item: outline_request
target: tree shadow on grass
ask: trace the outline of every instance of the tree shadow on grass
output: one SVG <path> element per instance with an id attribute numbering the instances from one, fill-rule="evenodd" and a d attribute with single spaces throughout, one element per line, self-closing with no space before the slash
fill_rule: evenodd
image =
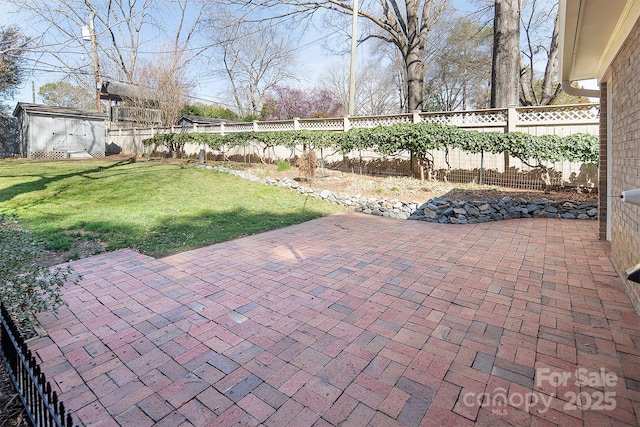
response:
<path id="1" fill-rule="evenodd" d="M 4 189 L 0 190 L 0 203 L 10 200 L 19 195 L 31 192 L 35 192 L 44 190 L 52 183 L 77 176 L 81 176 L 90 179 L 100 179 L 89 176 L 89 174 L 101 172 L 135 162 L 133 158 L 128 160 L 118 162 L 111 165 L 104 166 L 100 166 L 90 169 L 55 175 L 50 177 L 39 175 L 31 175 L 39 177 L 36 181 L 23 182 L 16 184 Z"/>
<path id="2" fill-rule="evenodd" d="M 206 211 L 196 214 L 158 219 L 157 224 L 147 228 L 125 223 L 121 220 L 85 221 L 69 227 L 64 231 L 69 233 L 90 232 L 93 237 L 106 244 L 106 250 L 115 250 L 125 248 L 131 248 L 156 258 L 221 242 L 299 223 L 323 216 L 327 213 L 302 207 L 298 211 L 285 213 L 269 212 L 256 212 L 241 208 L 225 211 Z M 44 240 L 61 230 L 49 230 L 41 231 L 37 237 Z"/>

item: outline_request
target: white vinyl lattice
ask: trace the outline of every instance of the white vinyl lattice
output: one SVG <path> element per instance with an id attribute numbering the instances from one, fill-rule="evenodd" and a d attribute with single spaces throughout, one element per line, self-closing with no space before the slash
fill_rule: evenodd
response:
<path id="1" fill-rule="evenodd" d="M 599 107 L 593 105 L 587 104 L 583 106 L 558 107 L 536 108 L 517 108 L 518 121 L 526 123 L 539 122 L 576 122 L 597 120 L 599 117 Z"/>
<path id="2" fill-rule="evenodd" d="M 400 123 L 412 123 L 413 119 L 412 115 L 400 115 L 396 116 L 380 116 L 362 117 L 358 117 L 350 118 L 349 120 L 353 128 L 372 128 L 380 126 L 388 126 Z"/>
<path id="3" fill-rule="evenodd" d="M 398 114 L 383 116 L 371 116 L 336 118 L 299 119 L 293 120 L 263 121 L 248 123 L 226 123 L 222 126 L 201 126 L 196 129 L 201 132 L 218 133 L 223 129 L 226 133 L 259 131 L 257 132 L 292 130 L 297 129 L 338 131 L 353 128 L 368 128 L 420 121 L 484 130 L 491 131 L 499 127 L 514 129 L 519 126 L 529 128 L 538 127 L 542 133 L 526 131 L 533 134 L 553 134 L 562 135 L 568 132 L 576 132 L 575 126 L 598 126 L 599 104 L 579 104 L 560 106 L 525 107 L 479 110 L 436 112 L 426 112 L 411 114 Z M 129 137 L 132 131 L 135 137 L 150 137 L 153 133 L 176 132 L 176 128 L 130 129 L 110 129 L 108 133 L 110 137 Z M 194 128 L 178 129 L 178 131 L 192 132 Z M 586 128 L 578 131 L 592 133 L 594 131 Z"/>
<path id="4" fill-rule="evenodd" d="M 487 125 L 504 124 L 507 120 L 507 111 L 461 111 L 459 112 L 437 113 L 425 113 L 421 114 L 421 119 L 426 122 L 449 125 Z"/>
<path id="5" fill-rule="evenodd" d="M 240 123 L 238 124 L 225 124 L 225 132 L 248 132 L 253 131 L 253 124 L 251 123 Z"/>
<path id="6" fill-rule="evenodd" d="M 33 159 L 63 159 L 67 158 L 67 151 L 33 151 L 29 153 L 29 157 Z"/>
<path id="7" fill-rule="evenodd" d="M 260 122 L 258 126 L 258 131 L 274 131 L 293 130 L 293 124 L 290 122 Z"/>
<path id="8" fill-rule="evenodd" d="M 30 151 L 28 157 L 34 159 L 58 160 L 63 159 L 68 159 L 68 151 Z M 89 152 L 90 155 L 95 158 L 100 157 L 100 158 L 105 157 L 105 151 L 99 151 L 97 152 Z"/>
<path id="9" fill-rule="evenodd" d="M 317 120 L 310 121 L 300 120 L 300 128 L 306 130 L 342 130 L 344 127 L 344 121 L 339 119 L 333 119 L 335 120 L 327 119 Z"/>

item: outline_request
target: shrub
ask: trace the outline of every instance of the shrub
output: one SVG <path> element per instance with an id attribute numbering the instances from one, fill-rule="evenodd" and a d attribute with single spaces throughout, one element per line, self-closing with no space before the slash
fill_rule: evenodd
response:
<path id="1" fill-rule="evenodd" d="M 280 171 L 280 172 L 289 170 L 291 168 L 290 164 L 286 161 L 282 160 L 279 160 L 277 163 L 277 170 Z"/>
<path id="2" fill-rule="evenodd" d="M 317 166 L 317 156 L 314 150 L 309 150 L 302 153 L 298 160 L 298 164 L 299 174 L 309 180 L 313 179 L 315 175 L 315 171 Z"/>
<path id="3" fill-rule="evenodd" d="M 60 306 L 66 304 L 62 299 L 61 288 L 68 280 L 72 272 L 70 267 L 63 268 L 57 267 L 52 268 L 41 266 L 37 262 L 42 256 L 44 252 L 41 246 L 28 231 L 21 229 L 16 218 L 7 216 L 3 214 L 0 218 L 0 299 L 21 329 L 32 329 L 35 324 L 33 313 L 49 310 L 56 312 Z M 77 283 L 77 279 L 72 283 Z"/>

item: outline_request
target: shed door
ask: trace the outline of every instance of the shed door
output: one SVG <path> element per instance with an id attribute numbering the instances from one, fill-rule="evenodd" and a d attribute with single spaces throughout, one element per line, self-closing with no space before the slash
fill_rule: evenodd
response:
<path id="1" fill-rule="evenodd" d="M 53 151 L 66 151 L 68 143 L 67 142 L 67 133 L 65 119 L 58 117 L 52 117 L 51 119 L 52 123 L 51 128 L 51 134 L 50 134 L 46 144 L 46 149 Z"/>
<path id="2" fill-rule="evenodd" d="M 56 117 L 51 119 L 53 120 L 53 131 L 48 144 L 49 148 L 54 151 L 80 151 L 85 150 L 87 146 L 92 145 L 86 138 L 92 138 L 90 133 L 87 128 L 91 125 L 83 120 L 61 117 Z"/>
<path id="3" fill-rule="evenodd" d="M 66 119 L 67 136 L 69 151 L 82 151 L 87 149 L 87 147 L 91 145 L 91 136 L 87 129 L 90 125 L 87 121 L 72 119 Z"/>

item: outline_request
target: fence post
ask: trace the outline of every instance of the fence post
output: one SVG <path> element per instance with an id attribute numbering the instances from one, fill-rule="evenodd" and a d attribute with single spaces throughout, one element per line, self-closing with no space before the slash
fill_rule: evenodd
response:
<path id="1" fill-rule="evenodd" d="M 516 106 L 514 105 L 509 105 L 507 111 L 507 132 L 515 132 L 517 127 L 517 113 Z"/>
<path id="2" fill-rule="evenodd" d="M 517 111 L 515 105 L 509 105 L 507 111 L 507 127 L 506 132 L 515 132 L 517 127 Z M 504 172 L 506 176 L 509 172 L 510 166 L 510 155 L 508 151 L 504 151 Z"/>
<path id="3" fill-rule="evenodd" d="M 294 117 L 293 120 L 294 130 L 300 130 L 300 126 L 299 121 L 300 119 L 298 117 Z"/>
<path id="4" fill-rule="evenodd" d="M 422 122 L 421 121 L 420 112 L 419 110 L 415 110 L 413 113 L 413 122 L 414 124 Z"/>
<path id="5" fill-rule="evenodd" d="M 343 131 L 346 132 L 350 130 L 351 128 L 350 119 L 349 121 L 349 116 L 344 116 L 343 121 Z"/>
<path id="6" fill-rule="evenodd" d="M 225 125 L 222 121 L 220 124 L 220 135 L 223 136 L 225 135 Z"/>
<path id="7" fill-rule="evenodd" d="M 481 150 L 480 154 L 481 154 L 480 166 L 479 173 L 479 185 L 482 185 L 483 183 L 483 176 L 484 150 Z M 504 157 L 506 158 L 509 156 L 507 155 L 509 154 L 505 153 L 506 156 Z"/>
<path id="8" fill-rule="evenodd" d="M 253 122 L 253 130 L 254 132 L 258 132 L 259 131 L 258 122 L 259 121 L 255 120 Z"/>

